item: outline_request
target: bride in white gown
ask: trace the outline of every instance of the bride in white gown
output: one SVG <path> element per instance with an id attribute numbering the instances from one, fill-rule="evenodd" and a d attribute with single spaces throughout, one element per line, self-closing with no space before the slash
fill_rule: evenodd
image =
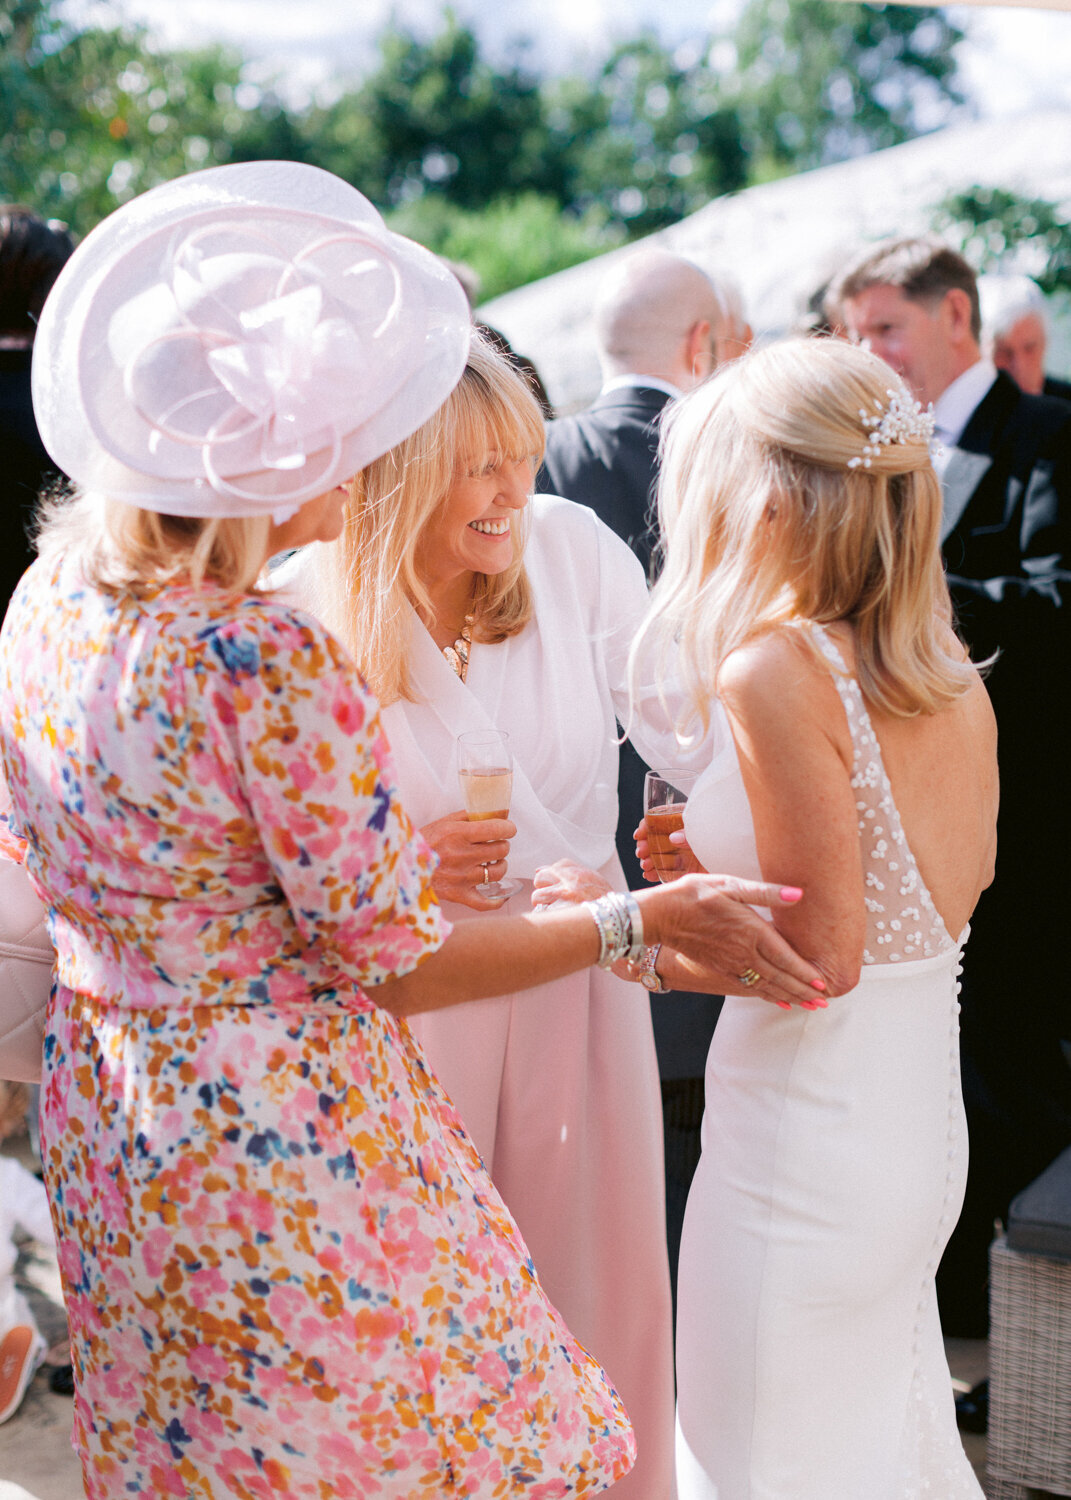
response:
<path id="1" fill-rule="evenodd" d="M 676 652 L 699 714 L 724 716 L 723 751 L 695 787 L 685 818 L 686 839 L 704 867 L 803 886 L 804 900 L 775 914 L 776 928 L 825 974 L 828 1008 L 780 1010 L 749 995 L 750 969 L 726 1002 L 708 1059 L 703 1151 L 687 1207 L 679 1268 L 677 1481 L 681 1500 L 968 1500 L 982 1496 L 959 1443 L 934 1294 L 934 1272 L 960 1207 L 967 1160 L 958 1068 L 956 974 L 969 916 L 993 869 L 996 803 L 995 728 L 985 689 L 953 633 L 937 545 L 941 498 L 926 446 L 931 426 L 888 367 L 845 342 L 797 341 L 757 351 L 681 402 L 671 417 L 659 501 L 668 554 L 644 636 Z M 675 956 L 661 954 L 657 969 L 679 988 Z"/>
<path id="2" fill-rule="evenodd" d="M 825 974 L 829 1009 L 778 1011 L 746 994 L 727 999 L 708 1060 L 704 1150 L 688 1203 L 679 1268 L 678 1481 L 682 1500 L 950 1500 L 981 1495 L 959 1441 L 935 1302 L 933 1276 L 961 1205 L 967 1154 L 958 1071 L 956 973 L 970 913 L 992 874 L 996 807 L 995 727 L 985 690 L 952 632 L 938 549 L 940 490 L 927 453 L 928 422 L 883 362 L 843 342 L 797 342 L 760 351 L 681 405 L 669 435 L 662 492 L 668 563 L 653 605 L 652 634 L 678 639 L 696 704 L 709 712 L 716 689 L 731 732 L 722 755 L 695 789 L 684 827 L 696 858 L 710 868 L 802 885 L 805 900 L 774 918 L 781 932 Z"/>

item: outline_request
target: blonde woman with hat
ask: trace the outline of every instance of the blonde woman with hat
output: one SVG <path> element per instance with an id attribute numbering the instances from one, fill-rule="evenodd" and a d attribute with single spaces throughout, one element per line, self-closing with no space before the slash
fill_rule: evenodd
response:
<path id="1" fill-rule="evenodd" d="M 627 651 L 648 604 L 643 572 L 630 551 L 591 511 L 561 498 L 531 495 L 543 443 L 542 416 L 524 380 L 494 348 L 475 336 L 462 377 L 440 410 L 413 435 L 357 476 L 342 535 L 291 564 L 288 585 L 349 646 L 380 700 L 405 806 L 441 860 L 432 883 L 457 931 L 481 932 L 501 905 L 481 893 L 487 879 L 518 881 L 511 909 L 527 910 L 537 870 L 565 856 L 596 866 L 617 889 L 625 885 L 613 844 L 617 820 L 616 717 L 627 718 Z M 664 1221 L 659 1089 L 647 993 L 596 968 L 546 983 L 519 964 L 507 995 L 414 1018 L 414 1029 L 525 1236 L 547 1293 L 620 1390 L 637 1432 L 637 1462 L 620 1493 L 665 1500 L 673 1488 L 673 1391 L 671 1309 Z M 514 769 L 508 816 L 471 821 L 459 804 L 459 736 L 498 730 L 509 734 Z M 629 728 L 650 764 L 708 763 L 708 740 L 683 751 L 653 686 Z M 772 987 L 763 993 L 780 996 L 780 978 L 759 962 Z"/>
<path id="2" fill-rule="evenodd" d="M 807 889 L 806 905 L 773 913 L 775 926 L 822 970 L 833 998 L 825 1011 L 779 1010 L 755 1003 L 748 973 L 729 993 L 708 1058 L 704 1148 L 686 1209 L 679 1274 L 677 1483 L 683 1500 L 846 1500 L 932 1496 L 980 1500 L 981 1491 L 959 1443 L 935 1300 L 934 1273 L 962 1202 L 967 1150 L 958 1071 L 957 974 L 969 916 L 993 869 L 997 791 L 994 720 L 984 686 L 953 631 L 939 551 L 941 494 L 928 451 L 933 422 L 877 357 L 841 341 L 799 340 L 756 351 L 681 404 L 670 422 L 659 503 L 668 552 L 645 638 L 673 651 L 699 718 L 728 725 L 724 751 L 693 788 L 684 833 L 701 865 L 774 880 L 789 870 Z"/>
<path id="3" fill-rule="evenodd" d="M 195 173 L 130 202 L 89 235 L 63 271 L 42 315 L 34 362 L 34 399 L 45 445 L 79 493 L 44 519 L 39 557 L 16 592 L 0 643 L 0 733 L 16 828 L 26 840 L 26 867 L 48 906 L 58 965 L 46 1032 L 41 1139 L 70 1322 L 76 1381 L 75 1434 L 88 1495 L 304 1496 L 579 1495 L 607 1487 L 631 1465 L 631 1433 L 617 1394 L 544 1297 L 519 1234 L 400 1015 L 506 986 L 517 963 L 544 978 L 625 955 L 652 932 L 710 955 L 720 942 L 754 951 L 747 912 L 717 880 L 639 902 L 624 896 L 545 919 L 496 919 L 477 944 L 443 920 L 430 886 L 435 861 L 400 807 L 376 705 L 343 650 L 315 621 L 267 595 L 258 581 L 269 553 L 339 533 L 345 481 L 427 418 L 460 376 L 468 343 L 468 311 L 459 287 L 429 254 L 390 233 L 360 194 L 327 173 L 295 164 L 263 163 Z"/>

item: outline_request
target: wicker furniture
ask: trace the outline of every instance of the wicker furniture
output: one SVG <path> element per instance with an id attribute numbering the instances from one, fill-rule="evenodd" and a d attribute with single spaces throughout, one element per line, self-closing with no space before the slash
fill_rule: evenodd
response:
<path id="1" fill-rule="evenodd" d="M 990 1397 L 986 1493 L 990 1500 L 1034 1500 L 1035 1495 L 1071 1496 L 1071 1149 L 1056 1160 L 1013 1204 L 1007 1235 L 996 1240 L 991 1250 Z"/>

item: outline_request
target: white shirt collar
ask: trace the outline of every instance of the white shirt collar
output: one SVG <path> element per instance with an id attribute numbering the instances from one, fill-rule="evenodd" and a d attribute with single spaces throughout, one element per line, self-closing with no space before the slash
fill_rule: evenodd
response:
<path id="1" fill-rule="evenodd" d="M 672 398 L 678 398 L 683 392 L 671 383 L 658 377 L 636 373 L 628 373 L 609 378 L 602 386 L 600 396 L 616 390 L 626 388 L 639 388 L 652 389 L 663 393 Z"/>
<path id="2" fill-rule="evenodd" d="M 957 445 L 970 418 L 995 381 L 997 372 L 991 361 L 980 359 L 951 383 L 941 394 L 934 404 L 934 418 L 937 437 L 944 446 L 950 447 Z"/>

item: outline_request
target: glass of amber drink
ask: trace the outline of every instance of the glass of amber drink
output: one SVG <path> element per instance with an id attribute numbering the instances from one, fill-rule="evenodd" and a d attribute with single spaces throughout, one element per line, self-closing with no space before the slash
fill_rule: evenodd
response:
<path id="1" fill-rule="evenodd" d="M 460 788 L 469 821 L 508 818 L 512 792 L 513 762 L 508 733 L 502 731 L 469 731 L 458 736 L 458 764 Z M 497 881 L 486 880 L 475 886 L 476 892 L 487 900 L 502 901 L 518 892 L 523 884 L 520 880 L 508 877 Z"/>
<path id="2" fill-rule="evenodd" d="M 683 816 L 688 797 L 699 772 L 667 769 L 646 772 L 644 791 L 644 814 L 649 855 L 659 880 L 665 884 L 685 872 L 683 850 L 670 842 L 670 834 L 683 829 Z"/>

